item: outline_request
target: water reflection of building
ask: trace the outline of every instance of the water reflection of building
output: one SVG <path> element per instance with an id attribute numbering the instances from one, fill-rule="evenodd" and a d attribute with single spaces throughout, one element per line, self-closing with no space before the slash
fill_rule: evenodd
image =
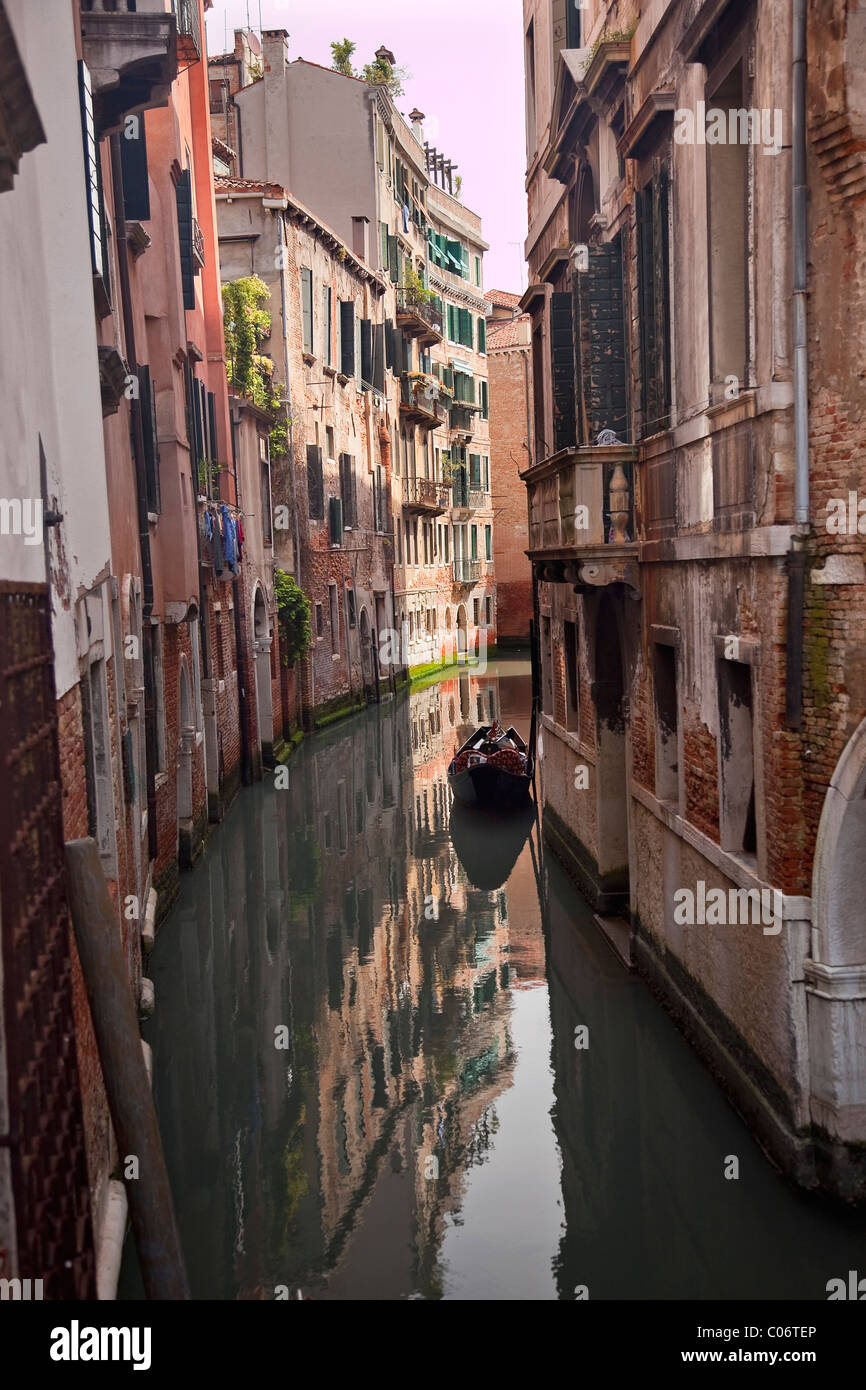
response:
<path id="1" fill-rule="evenodd" d="M 162 943 L 154 964 L 160 1002 L 151 1031 L 157 1058 L 156 1089 L 194 1293 L 214 1297 L 272 1297 L 278 1285 L 363 1297 L 436 1296 L 441 1284 L 438 1255 L 445 1223 L 460 1207 L 466 1170 L 483 1159 L 496 1127 L 495 1102 L 511 1081 L 510 926 L 507 893 L 475 890 L 458 863 L 449 835 L 448 762 L 483 710 L 485 720 L 499 715 L 496 679 L 469 671 L 369 713 L 298 750 L 288 791 L 252 789 L 189 884 L 174 922 L 174 944 Z M 177 1037 L 182 1030 L 191 1044 L 182 1057 L 160 1067 L 160 1035 Z"/>

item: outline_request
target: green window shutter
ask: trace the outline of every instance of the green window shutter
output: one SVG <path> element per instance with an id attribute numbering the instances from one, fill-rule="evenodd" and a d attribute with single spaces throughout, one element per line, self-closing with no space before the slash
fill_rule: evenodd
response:
<path id="1" fill-rule="evenodd" d="M 388 239 L 388 257 L 387 261 L 390 277 L 393 283 L 397 284 L 399 280 L 399 253 L 397 237 L 389 234 Z"/>
<path id="2" fill-rule="evenodd" d="M 309 354 L 313 354 L 313 299 L 312 270 L 302 266 L 301 273 L 302 315 L 303 323 L 303 351 Z"/>
<path id="3" fill-rule="evenodd" d="M 372 323 L 367 320 L 361 320 L 360 326 L 361 336 L 361 377 L 364 385 L 372 385 L 373 367 Z"/>
<path id="4" fill-rule="evenodd" d="M 478 558 L 478 534 L 476 525 L 471 525 L 471 559 L 475 562 Z"/>
<path id="5" fill-rule="evenodd" d="M 143 112 L 137 115 L 124 131 L 120 139 L 123 194 L 125 218 L 129 221 L 142 221 L 150 219 L 149 185 L 144 116 Z"/>
<path id="6" fill-rule="evenodd" d="M 477 346 L 479 353 L 486 353 L 486 322 L 483 317 L 479 317 L 477 323 Z"/>
<path id="7" fill-rule="evenodd" d="M 389 265 L 389 258 L 390 236 L 387 223 L 383 221 L 380 224 L 380 254 L 381 264 L 383 268 L 387 269 Z"/>
<path id="8" fill-rule="evenodd" d="M 461 245 L 460 249 L 461 261 L 461 273 L 464 279 L 470 280 L 470 254 L 468 248 Z"/>
<path id="9" fill-rule="evenodd" d="M 485 558 L 487 562 L 492 561 L 492 528 L 490 524 L 485 524 Z"/>
<path id="10" fill-rule="evenodd" d="M 176 200 L 179 236 L 181 277 L 184 309 L 195 309 L 195 281 L 193 251 L 192 199 L 190 172 L 187 168 L 181 173 L 176 185 Z"/>
<path id="11" fill-rule="evenodd" d="M 332 496 L 329 500 L 329 534 L 331 546 L 342 546 L 343 534 L 343 503 L 341 498 Z"/>
<path id="12" fill-rule="evenodd" d="M 372 369 L 372 384 L 379 392 L 384 393 L 385 385 L 386 352 L 385 343 L 385 324 L 373 324 Z"/>
<path id="13" fill-rule="evenodd" d="M 353 301 L 340 301 L 341 356 L 341 374 L 348 377 L 354 376 L 355 372 L 355 306 Z"/>
<path id="14" fill-rule="evenodd" d="M 481 459 L 479 454 L 469 454 L 470 470 L 470 487 L 474 490 L 481 491 Z"/>
<path id="15" fill-rule="evenodd" d="M 313 444 L 307 444 L 307 477 L 309 512 L 310 520 L 322 520 L 324 516 L 324 489 L 322 459 L 322 451 L 320 447 Z"/>
<path id="16" fill-rule="evenodd" d="M 485 420 L 489 418 L 489 407 L 488 384 L 487 379 L 481 381 L 481 394 L 482 416 Z"/>

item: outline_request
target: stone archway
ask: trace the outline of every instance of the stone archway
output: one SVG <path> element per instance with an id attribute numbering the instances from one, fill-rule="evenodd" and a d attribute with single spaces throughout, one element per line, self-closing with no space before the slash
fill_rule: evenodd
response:
<path id="1" fill-rule="evenodd" d="M 253 613 L 253 641 L 259 749 L 262 761 L 269 765 L 273 760 L 273 704 L 271 678 L 271 650 L 272 640 L 262 587 L 257 586 L 255 591 Z"/>
<path id="2" fill-rule="evenodd" d="M 841 756 L 829 784 L 819 824 L 813 868 L 812 901 L 812 958 L 805 961 L 809 1039 L 811 1119 L 833 1139 L 846 1144 L 866 1144 L 866 1070 L 858 1063 L 866 1050 L 866 920 L 862 900 L 862 868 L 866 852 L 866 719 L 853 734 Z"/>

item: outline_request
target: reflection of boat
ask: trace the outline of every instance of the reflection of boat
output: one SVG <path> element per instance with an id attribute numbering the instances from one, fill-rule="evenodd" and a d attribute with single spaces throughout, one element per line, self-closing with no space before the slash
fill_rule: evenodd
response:
<path id="1" fill-rule="evenodd" d="M 468 806 L 506 808 L 524 804 L 529 799 L 532 770 L 532 760 L 525 742 L 513 727 L 503 730 L 495 723 L 477 728 L 457 752 L 448 769 L 448 781 L 456 801 Z"/>
<path id="2" fill-rule="evenodd" d="M 450 808 L 450 836 L 457 857 L 472 885 L 484 892 L 492 892 L 502 887 L 508 879 L 525 844 L 535 818 L 535 807 L 528 800 L 524 805 L 503 815 L 482 815 L 456 802 Z"/>

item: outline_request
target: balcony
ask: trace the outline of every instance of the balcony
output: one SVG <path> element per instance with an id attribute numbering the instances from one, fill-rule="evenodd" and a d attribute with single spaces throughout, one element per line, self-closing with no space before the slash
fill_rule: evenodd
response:
<path id="1" fill-rule="evenodd" d="M 178 60 L 186 68 L 202 59 L 202 42 L 198 0 L 172 0 L 172 10 L 176 20 L 177 32 Z"/>
<path id="2" fill-rule="evenodd" d="M 192 219 L 192 242 L 193 260 L 199 268 L 205 267 L 205 246 L 203 234 L 197 219 L 193 216 Z"/>
<path id="3" fill-rule="evenodd" d="M 446 406 L 440 398 L 442 388 L 440 383 L 436 378 L 425 373 L 404 373 L 401 379 L 401 392 L 400 409 L 405 419 L 429 428 L 436 428 L 447 423 L 447 415 Z"/>
<path id="4" fill-rule="evenodd" d="M 125 114 L 166 105 L 178 69 L 179 31 L 162 0 L 83 0 L 81 16 L 82 55 L 89 69 L 94 102 L 94 113 L 98 132 L 101 137 L 121 127 Z"/>
<path id="5" fill-rule="evenodd" d="M 489 504 L 488 495 L 482 490 L 470 488 L 457 481 L 452 488 L 452 507 L 453 519 L 458 520 L 465 519 L 466 514 L 483 509 Z"/>
<path id="6" fill-rule="evenodd" d="M 431 514 L 442 514 L 450 505 L 450 490 L 447 486 L 432 479 L 415 477 L 403 479 L 403 505 L 406 510 Z"/>
<path id="7" fill-rule="evenodd" d="M 410 338 L 417 338 L 422 346 L 427 346 L 441 342 L 443 335 L 443 320 L 441 310 L 427 300 L 415 290 L 402 287 L 397 289 L 397 324 Z"/>
<path id="8" fill-rule="evenodd" d="M 449 421 L 450 434 L 456 439 L 463 438 L 467 443 L 474 436 L 481 407 L 472 402 L 456 401 L 451 406 Z"/>
<path id="9" fill-rule="evenodd" d="M 529 511 L 529 556 L 536 568 L 538 579 L 571 583 L 577 588 L 624 582 L 637 594 L 637 551 L 634 511 L 634 464 L 637 450 L 625 443 L 600 446 L 580 446 L 563 450 L 520 474 L 527 484 Z"/>
<path id="10" fill-rule="evenodd" d="M 477 583 L 481 577 L 481 561 L 473 560 L 460 557 L 454 560 L 452 566 L 452 576 L 454 585 L 471 585 Z"/>

